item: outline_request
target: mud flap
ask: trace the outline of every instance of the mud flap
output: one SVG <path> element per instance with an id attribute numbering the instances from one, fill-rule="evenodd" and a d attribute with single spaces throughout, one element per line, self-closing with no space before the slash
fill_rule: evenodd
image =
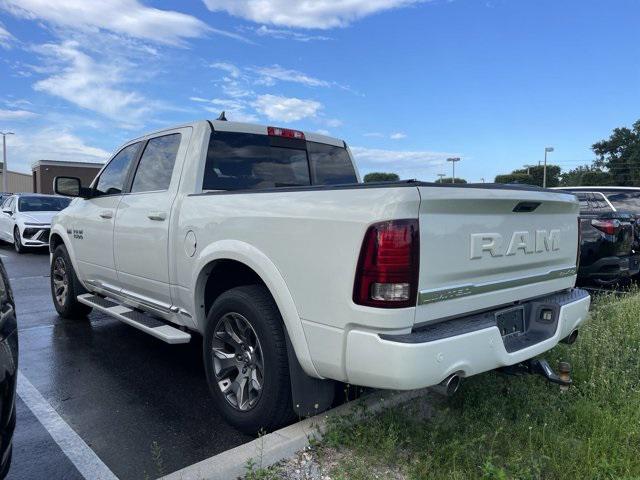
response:
<path id="1" fill-rule="evenodd" d="M 333 403 L 335 392 L 335 381 L 331 380 L 323 380 L 311 377 L 304 372 L 296 356 L 288 334 L 285 328 L 285 335 L 286 339 L 293 405 L 294 412 L 300 417 L 309 417 L 323 412 L 330 408 Z"/>

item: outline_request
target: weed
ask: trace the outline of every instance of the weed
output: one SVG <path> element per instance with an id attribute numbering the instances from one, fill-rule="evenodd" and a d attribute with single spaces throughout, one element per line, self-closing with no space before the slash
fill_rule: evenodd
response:
<path id="1" fill-rule="evenodd" d="M 596 300 L 591 320 L 581 330 L 578 342 L 572 346 L 560 345 L 546 355 L 552 366 L 562 359 L 572 363 L 574 384 L 566 394 L 560 394 L 558 387 L 537 376 L 507 377 L 494 371 L 467 379 L 456 396 L 448 399 L 415 400 L 434 402 L 433 415 L 425 419 L 411 413 L 411 408 L 392 408 L 376 415 L 366 414 L 366 420 L 355 424 L 348 418 L 331 418 L 322 444 L 337 449 L 347 448 L 349 452 L 333 471 L 333 478 L 366 479 L 367 469 L 375 465 L 392 466 L 407 479 L 477 478 L 503 480 L 640 478 L 640 294 L 637 289 L 622 297 L 602 296 Z"/>

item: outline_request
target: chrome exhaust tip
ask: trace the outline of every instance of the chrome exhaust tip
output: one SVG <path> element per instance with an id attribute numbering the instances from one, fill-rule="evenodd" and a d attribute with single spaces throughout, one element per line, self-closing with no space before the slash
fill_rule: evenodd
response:
<path id="1" fill-rule="evenodd" d="M 462 381 L 462 377 L 456 373 L 451 375 L 444 380 L 440 384 L 430 387 L 437 393 L 444 396 L 451 396 L 455 394 L 458 390 Z"/>
<path id="2" fill-rule="evenodd" d="M 574 343 L 577 339 L 579 333 L 578 329 L 574 329 L 568 336 L 561 340 L 561 342 L 570 345 Z"/>

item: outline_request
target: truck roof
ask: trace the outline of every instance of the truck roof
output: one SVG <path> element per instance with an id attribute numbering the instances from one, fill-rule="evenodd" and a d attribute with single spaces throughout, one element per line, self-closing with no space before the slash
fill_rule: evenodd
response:
<path id="1" fill-rule="evenodd" d="M 262 125 L 249 123 L 215 120 L 197 120 L 192 122 L 172 126 L 149 132 L 127 142 L 128 143 L 169 130 L 186 127 L 194 127 L 206 123 L 210 125 L 214 130 L 247 133 L 261 134 L 268 135 L 267 127 L 278 127 L 277 125 Z M 297 130 L 304 134 L 306 140 L 340 147 L 346 147 L 346 143 L 340 139 L 314 132 Z M 288 127 L 280 127 L 278 128 L 290 128 Z"/>

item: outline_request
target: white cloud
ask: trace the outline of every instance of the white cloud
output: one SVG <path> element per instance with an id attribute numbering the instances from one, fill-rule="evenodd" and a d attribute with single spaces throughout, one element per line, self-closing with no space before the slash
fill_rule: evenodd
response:
<path id="1" fill-rule="evenodd" d="M 209 112 L 218 113 L 222 110 L 226 111 L 228 120 L 232 120 L 255 123 L 262 117 L 272 120 L 284 122 L 292 122 L 307 118 L 313 118 L 327 126 L 332 127 L 340 126 L 341 122 L 336 119 L 325 119 L 318 113 L 322 108 L 322 104 L 315 100 L 297 98 L 271 94 L 258 94 L 250 86 L 272 86 L 279 81 L 296 83 L 311 87 L 329 87 L 331 83 L 305 74 L 296 70 L 287 69 L 277 65 L 262 67 L 240 67 L 228 62 L 217 62 L 209 66 L 225 72 L 224 76 L 216 82 L 216 86 L 224 95 L 220 97 L 209 99 L 198 96 L 190 97 L 192 101 L 208 104 L 204 109 Z"/>
<path id="2" fill-rule="evenodd" d="M 397 133 L 393 133 L 390 135 L 390 139 L 395 140 L 403 139 L 407 137 L 408 136 L 404 133 L 400 132 L 395 132 Z"/>
<path id="3" fill-rule="evenodd" d="M 219 69 L 227 72 L 230 77 L 235 78 L 239 78 L 241 75 L 241 71 L 238 67 L 233 64 L 226 62 L 219 62 L 211 64 L 211 67 Z"/>
<path id="4" fill-rule="evenodd" d="M 34 83 L 34 89 L 60 97 L 83 108 L 94 111 L 125 124 L 131 124 L 137 122 L 143 115 L 149 111 L 149 104 L 144 97 L 136 92 L 125 90 L 121 85 L 128 77 L 128 70 L 116 62 L 108 61 L 104 63 L 99 62 L 80 50 L 78 42 L 68 41 L 61 44 L 47 44 L 36 47 L 35 51 L 41 54 L 56 68 L 56 73 Z"/>
<path id="5" fill-rule="evenodd" d="M 57 127 L 49 127 L 36 131 L 16 131 L 16 135 L 11 137 L 7 146 L 8 164 L 11 170 L 24 171 L 30 171 L 30 166 L 34 161 L 43 159 L 77 161 L 105 162 L 111 154 L 105 150 L 88 145 L 80 138 L 68 131 Z"/>
<path id="6" fill-rule="evenodd" d="M 380 132 L 368 132 L 363 134 L 363 136 L 367 137 L 376 138 L 388 138 L 394 140 L 398 140 L 403 139 L 408 137 L 405 133 L 399 132 L 389 134 L 385 134 Z"/>
<path id="7" fill-rule="evenodd" d="M 369 15 L 396 8 L 404 7 L 422 2 L 427 0 L 269 0 L 203 0 L 206 6 L 212 11 L 225 11 L 231 15 L 239 17 L 258 23 L 300 28 L 312 28 L 325 29 L 345 26 L 356 20 Z"/>
<path id="8" fill-rule="evenodd" d="M 258 123 L 259 119 L 254 113 L 248 112 L 242 107 L 236 108 L 232 107 L 226 108 L 215 107 L 211 106 L 212 107 L 204 107 L 205 110 L 213 114 L 217 118 L 221 112 L 221 111 L 225 111 L 225 118 L 230 121 L 238 122 L 253 123 Z"/>
<path id="9" fill-rule="evenodd" d="M 374 149 L 363 147 L 350 147 L 359 168 L 362 173 L 367 173 L 373 171 L 381 171 L 397 173 L 403 178 L 408 178 L 431 179 L 444 167 L 447 158 L 456 154 L 445 152 L 419 151 L 404 151 L 381 149 Z"/>
<path id="10" fill-rule="evenodd" d="M 268 94 L 258 96 L 253 105 L 257 111 L 269 118 L 267 119 L 285 122 L 292 122 L 311 117 L 315 117 L 322 107 L 322 103 L 312 100 Z"/>
<path id="11" fill-rule="evenodd" d="M 319 35 L 311 35 L 290 30 L 280 29 L 274 29 L 263 25 L 255 29 L 255 33 L 260 36 L 266 36 L 278 39 L 300 41 L 298 42 L 321 41 L 331 40 L 330 37 Z"/>
<path id="12" fill-rule="evenodd" d="M 35 117 L 37 114 L 33 112 L 24 110 L 12 110 L 0 109 L 0 120 L 21 120 Z"/>
<path id="13" fill-rule="evenodd" d="M 255 113 L 246 111 L 250 106 L 248 102 L 243 100 L 214 98 L 212 99 L 207 99 L 200 97 L 190 97 L 190 100 L 206 105 L 202 108 L 206 111 L 214 114 L 216 119 L 222 111 L 225 111 L 226 118 L 230 121 L 252 123 L 256 123 L 260 120 Z"/>
<path id="14" fill-rule="evenodd" d="M 15 37 L 9 32 L 0 24 L 0 47 L 6 48 L 10 48 L 11 44 L 15 39 Z"/>
<path id="15" fill-rule="evenodd" d="M 236 34 L 212 28 L 197 18 L 180 12 L 147 7 L 136 0 L 114 0 L 102 1 L 72 0 L 2 0 L 0 7 L 19 17 L 43 20 L 59 26 L 73 28 L 86 31 L 106 30 L 119 34 L 160 43 L 177 45 L 183 44 L 185 39 L 203 36 L 210 32 L 237 38 L 243 38 Z"/>
<path id="16" fill-rule="evenodd" d="M 334 128 L 340 127 L 344 124 L 343 123 L 341 120 L 333 118 L 329 119 L 323 120 L 327 127 Z"/>
<path id="17" fill-rule="evenodd" d="M 297 83 L 311 87 L 328 87 L 332 84 L 327 81 L 316 78 L 299 71 L 290 69 L 286 69 L 275 63 L 274 65 L 265 67 L 250 67 L 249 71 L 253 72 L 259 75 L 258 83 L 266 85 L 274 85 L 278 81 Z"/>

